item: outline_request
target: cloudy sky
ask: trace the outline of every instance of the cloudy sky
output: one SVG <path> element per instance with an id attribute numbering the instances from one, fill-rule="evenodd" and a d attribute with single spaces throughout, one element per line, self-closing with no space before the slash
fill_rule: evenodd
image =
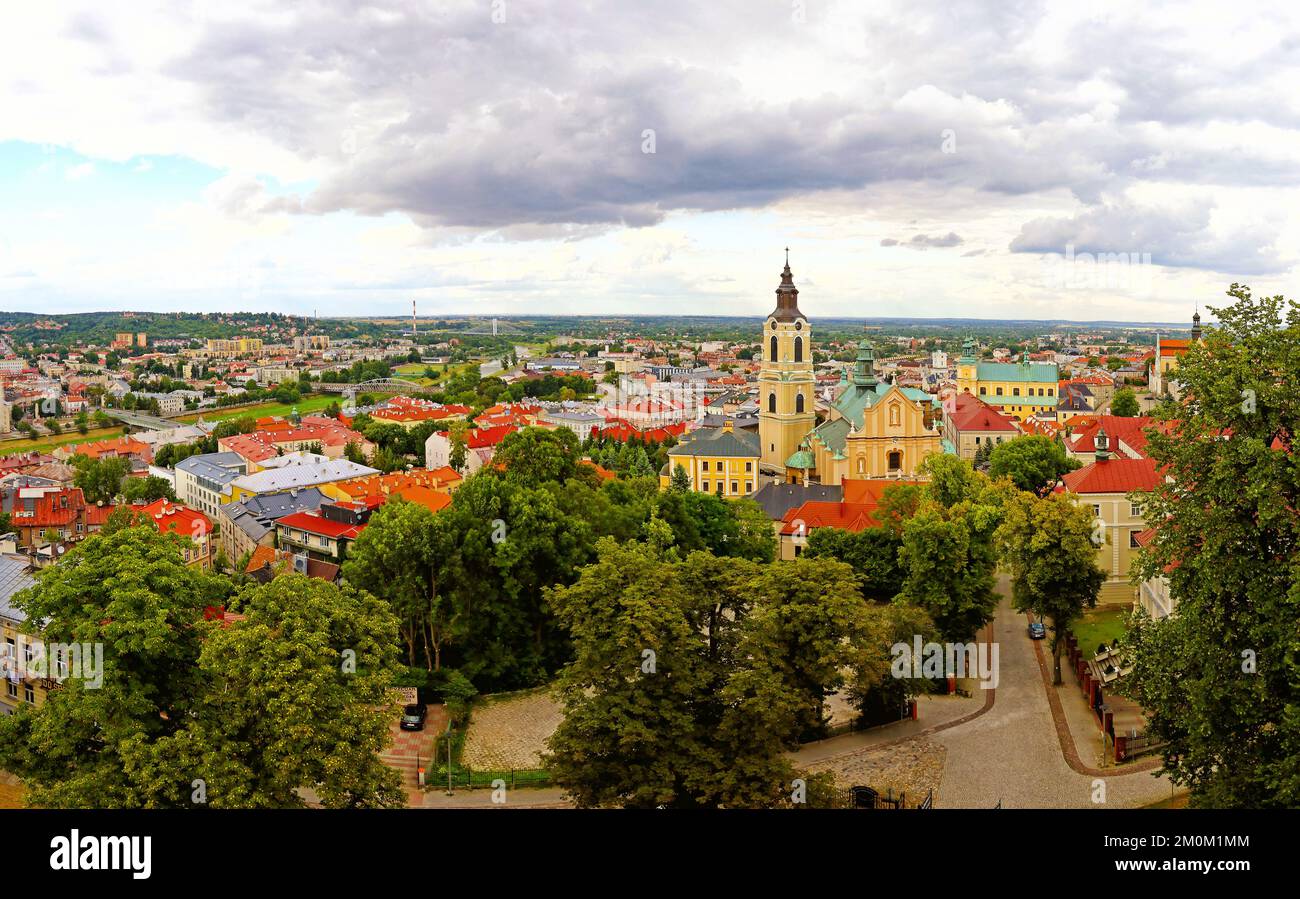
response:
<path id="1" fill-rule="evenodd" d="M 1300 15 L 1295 4 L 946 2 L 482 0 L 256 3 L 228 0 L 134 3 L 26 4 L 6 9 L 0 54 L 0 309 L 33 311 L 269 309 L 337 314 L 434 313 L 766 313 L 787 245 L 807 315 L 946 316 L 1184 321 L 1238 280 L 1262 292 L 1295 294 L 1300 248 Z"/>

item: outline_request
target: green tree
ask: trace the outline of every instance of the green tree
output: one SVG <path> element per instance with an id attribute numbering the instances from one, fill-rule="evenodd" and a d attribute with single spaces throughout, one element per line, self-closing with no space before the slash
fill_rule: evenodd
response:
<path id="1" fill-rule="evenodd" d="M 86 501 L 93 503 L 111 503 L 121 491 L 123 482 L 130 470 L 130 464 L 126 459 L 118 457 L 104 457 L 93 460 L 85 456 L 78 454 L 72 457 L 72 464 L 75 469 L 73 484 L 82 490 Z"/>
<path id="2" fill-rule="evenodd" d="M 1041 435 L 1026 435 L 998 444 L 989 457 L 989 474 L 994 478 L 1008 477 L 1020 490 L 1035 493 L 1041 493 L 1055 484 L 1062 475 L 1080 467 L 1080 462 L 1066 454 L 1064 447 L 1051 438 Z"/>
<path id="3" fill-rule="evenodd" d="M 1129 387 L 1124 387 L 1115 391 L 1112 397 L 1110 405 L 1110 414 L 1121 417 L 1135 417 L 1139 415 L 1139 405 L 1133 389 Z"/>
<path id="4" fill-rule="evenodd" d="M 1281 296 L 1255 298 L 1247 287 L 1234 284 L 1228 292 L 1233 304 L 1213 310 L 1219 322 L 1178 361 L 1183 406 L 1170 434 L 1152 430 L 1146 449 L 1165 475 L 1152 492 L 1137 495 L 1146 521 L 1158 529 L 1154 540 L 1141 551 L 1132 571 L 1135 581 L 1166 576 L 1177 605 L 1173 618 L 1139 623 L 1127 636 L 1126 656 L 1134 666 L 1121 685 L 1147 711 L 1150 733 L 1168 744 L 1163 753 L 1164 769 L 1174 783 L 1190 787 L 1192 804 L 1199 807 L 1300 807 L 1300 569 L 1300 475 L 1296 443 L 1300 422 L 1300 305 Z"/>
<path id="5" fill-rule="evenodd" d="M 1060 657 L 1065 635 L 1086 609 L 1094 606 L 1106 574 L 1096 565 L 1097 549 L 1092 540 L 1092 511 L 1062 494 L 1053 494 L 1043 499 L 1022 492 L 1006 505 L 998 534 L 1011 575 L 1015 607 L 1019 611 L 1033 613 L 1052 622 L 1052 651 L 1054 663 L 1054 685 L 1062 683 Z"/>
<path id="6" fill-rule="evenodd" d="M 747 600 L 733 588 L 721 594 L 690 590 L 686 570 L 663 558 L 653 546 L 620 545 L 607 538 L 601 541 L 597 558 L 571 587 L 549 590 L 548 601 L 574 638 L 574 659 L 562 672 L 555 689 L 566 714 L 548 742 L 547 768 L 579 806 L 676 807 L 772 807 L 787 803 L 794 771 L 783 750 L 796 729 L 797 700 L 760 654 L 748 651 Z M 696 570 L 708 583 L 724 587 L 736 581 Z M 731 559 L 725 564 L 749 571 L 751 563 Z M 710 568 L 718 563 L 704 556 L 693 567 Z"/>
<path id="7" fill-rule="evenodd" d="M 176 496 L 169 482 L 163 478 L 151 475 L 144 478 L 127 478 L 122 489 L 122 498 L 129 503 L 150 503 L 163 498 L 176 502 Z"/>
<path id="8" fill-rule="evenodd" d="M 440 588 L 445 560 L 449 557 L 450 533 L 427 507 L 394 497 L 373 514 L 366 528 L 351 545 L 342 570 L 348 582 L 386 601 L 398 619 L 402 639 L 407 651 L 407 664 L 415 666 L 418 655 L 423 655 L 428 670 L 441 670 L 442 650 L 454 637 L 450 597 Z"/>
<path id="9" fill-rule="evenodd" d="M 535 427 L 528 427 L 509 434 L 500 442 L 493 456 L 493 463 L 502 465 L 507 476 L 525 484 L 536 485 L 545 482 L 563 482 L 575 476 L 580 455 L 579 443 L 575 434 L 568 427 L 551 430 Z"/>
<path id="10" fill-rule="evenodd" d="M 17 715 L 0 718 L 0 766 L 21 778 L 28 789 L 27 801 L 34 806 L 74 808 L 140 807 L 150 803 L 150 783 L 141 783 L 137 764 L 153 745 L 184 727 L 206 683 L 197 661 L 206 630 L 202 622 L 205 606 L 220 604 L 228 585 L 183 563 L 179 550 L 181 537 L 160 534 L 152 527 L 127 528 L 84 539 L 60 564 L 40 571 L 36 586 L 17 594 L 14 601 L 30 621 L 45 621 L 39 635 L 46 643 L 100 644 L 103 648 L 102 678 L 69 679 L 39 708 L 25 708 Z"/>
<path id="11" fill-rule="evenodd" d="M 690 476 L 686 469 L 679 463 L 674 465 L 671 479 L 670 488 L 675 491 L 684 493 L 691 490 L 691 481 Z"/>
<path id="12" fill-rule="evenodd" d="M 875 602 L 888 603 L 902 590 L 905 572 L 899 560 L 899 551 L 903 544 L 902 536 L 884 527 L 873 527 L 856 533 L 836 528 L 815 528 L 809 533 L 804 556 L 812 558 L 829 557 L 848 564 L 852 569 L 863 596 Z"/>

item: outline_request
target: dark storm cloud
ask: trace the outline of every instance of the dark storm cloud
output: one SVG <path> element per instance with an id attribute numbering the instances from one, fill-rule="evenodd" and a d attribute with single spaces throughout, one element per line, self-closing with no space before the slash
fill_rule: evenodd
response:
<path id="1" fill-rule="evenodd" d="M 887 191 L 899 181 L 1004 196 L 1063 190 L 1097 209 L 1139 179 L 1203 185 L 1300 184 L 1296 160 L 1258 151 L 1247 140 L 1229 149 L 1196 136 L 1205 122 L 1297 127 L 1294 105 L 1246 53 L 1227 63 L 1185 59 L 1175 17 L 1157 17 L 1162 28 L 1133 28 L 1127 19 L 1082 21 L 1049 53 L 1038 53 L 1046 7 L 1037 3 L 958 3 L 862 13 L 862 46 L 821 48 L 816 4 L 808 4 L 808 24 L 793 22 L 789 4 L 662 2 L 651 4 L 508 1 L 503 22 L 493 23 L 491 3 L 373 5 L 330 2 L 295 7 L 296 15 L 210 25 L 168 72 L 199 87 L 208 115 L 323 163 L 327 175 L 302 204 L 304 212 L 406 213 L 426 227 L 478 229 L 525 237 L 584 236 L 615 225 L 652 225 L 674 210 L 752 209 L 828 190 Z M 741 70 L 758 58 L 783 74 L 788 56 L 824 53 L 829 67 L 778 101 L 742 82 Z M 1151 220 L 1143 236 L 1177 264 L 1198 264 Z M 1031 222 L 1013 248 L 1024 251 L 1070 230 Z M 1297 65 L 1282 47 L 1265 53 L 1273 75 Z"/>

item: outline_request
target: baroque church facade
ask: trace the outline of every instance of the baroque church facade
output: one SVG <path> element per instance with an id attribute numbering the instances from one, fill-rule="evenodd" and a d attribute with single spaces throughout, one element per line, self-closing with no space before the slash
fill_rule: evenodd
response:
<path id="1" fill-rule="evenodd" d="M 788 481 L 811 481 L 837 486 L 847 479 L 893 478 L 913 479 L 926 454 L 945 451 L 934 419 L 938 413 L 934 397 L 916 388 L 901 388 L 876 377 L 873 351 L 864 344 L 859 350 L 850 379 L 846 371 L 836 396 L 821 424 L 816 419 L 811 327 L 797 305 L 798 295 L 787 258 L 777 295 L 777 306 L 765 319 L 763 338 L 763 364 L 759 379 L 759 432 L 764 470 L 782 472 Z"/>

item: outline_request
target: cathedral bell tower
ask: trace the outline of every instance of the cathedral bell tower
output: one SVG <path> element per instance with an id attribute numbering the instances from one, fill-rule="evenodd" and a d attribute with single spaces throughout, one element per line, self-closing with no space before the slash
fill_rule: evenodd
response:
<path id="1" fill-rule="evenodd" d="M 798 291 L 793 282 L 787 249 L 786 263 L 777 292 L 777 306 L 765 319 L 762 338 L 763 364 L 759 379 L 759 430 L 761 442 L 761 464 L 784 470 L 787 459 L 798 450 L 801 442 L 815 428 L 814 396 L 815 380 L 813 371 L 811 333 L 808 322 L 797 306 Z"/>

